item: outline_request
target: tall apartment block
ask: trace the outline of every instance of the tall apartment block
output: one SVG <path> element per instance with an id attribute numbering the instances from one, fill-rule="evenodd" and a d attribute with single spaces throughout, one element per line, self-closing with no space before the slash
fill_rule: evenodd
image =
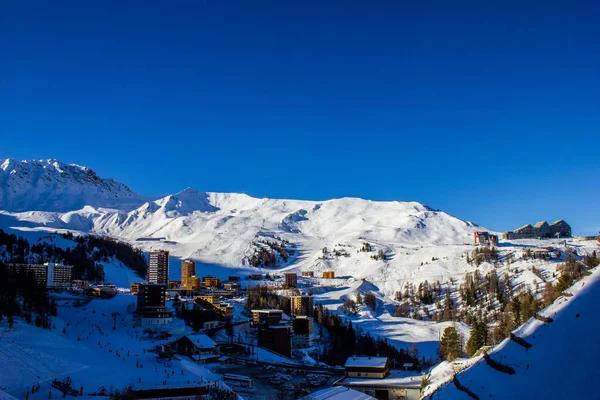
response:
<path id="1" fill-rule="evenodd" d="M 192 277 L 196 275 L 196 265 L 195 261 L 191 260 L 184 260 L 181 264 L 181 288 L 191 288 L 193 282 Z"/>
<path id="2" fill-rule="evenodd" d="M 297 274 L 295 273 L 285 273 L 284 276 L 284 286 L 287 288 L 295 288 L 297 285 Z"/>
<path id="3" fill-rule="evenodd" d="M 301 316 L 299 315 L 308 316 L 312 316 L 314 307 L 313 298 L 311 295 L 299 295 L 297 296 L 291 296 L 291 312 L 292 316 Z"/>
<path id="4" fill-rule="evenodd" d="M 149 252 L 149 266 L 148 270 L 147 279 L 148 283 L 155 284 L 162 284 L 167 285 L 169 278 L 169 251 L 161 251 L 154 252 Z"/>

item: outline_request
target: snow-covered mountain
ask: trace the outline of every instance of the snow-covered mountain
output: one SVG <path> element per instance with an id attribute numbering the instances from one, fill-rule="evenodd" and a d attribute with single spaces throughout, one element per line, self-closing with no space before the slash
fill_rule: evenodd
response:
<path id="1" fill-rule="evenodd" d="M 33 161 L 20 161 L 9 159 L 0 160 L 0 210 L 4 210 L 16 212 L 27 211 L 46 211 L 65 212 L 83 208 L 84 206 L 130 208 L 142 203 L 144 199 L 124 185 L 111 179 L 101 179 L 95 172 L 88 168 L 73 164 L 65 164 L 53 159 Z"/>
<path id="2" fill-rule="evenodd" d="M 532 239 L 500 243 L 500 263 L 469 263 L 466 254 L 474 251 L 472 232 L 485 229 L 417 202 L 378 202 L 355 198 L 314 201 L 255 198 L 244 194 L 201 192 L 191 188 L 160 198 L 148 198 L 134 193 L 121 183 L 101 178 L 85 167 L 65 165 L 53 160 L 21 162 L 6 159 L 2 163 L 0 193 L 0 228 L 25 237 L 32 243 L 48 233 L 69 231 L 108 236 L 131 243 L 146 251 L 162 249 L 171 251 L 171 279 L 179 279 L 179 259 L 191 258 L 198 261 L 198 275 L 214 274 L 221 277 L 258 271 L 254 265 L 264 251 L 275 254 L 276 264 L 259 265 L 259 271 L 313 271 L 315 278 L 301 278 L 301 283 L 311 286 L 317 302 L 341 313 L 343 301 L 371 292 L 376 294 L 378 305 L 373 311 L 363 304 L 355 316 L 345 316 L 354 324 L 403 348 L 419 342 L 419 352 L 429 358 L 436 354 L 440 332 L 451 322 L 438 323 L 428 317 L 423 321 L 395 316 L 396 294 L 411 284 L 440 282 L 462 308 L 458 287 L 465 281 L 465 274 L 477 270 L 482 277 L 494 270 L 498 276 L 509 275 L 509 283 L 515 291 L 541 287 L 538 282 L 554 282 L 559 274 L 557 268 L 562 258 L 553 256 L 545 261 L 524 256 L 524 248 L 563 246 L 563 241 Z M 115 278 L 115 271 L 122 275 L 122 270 L 106 266 L 108 279 L 125 286 L 137 277 Z M 568 243 L 583 255 L 592 250 L 592 244 Z M 319 279 L 323 271 L 334 271 L 336 279 Z M 456 323 L 466 339 L 468 325 Z M 429 304 L 429 312 L 440 312 L 438 305 Z"/>
<path id="3" fill-rule="evenodd" d="M 175 257 L 190 257 L 206 264 L 237 268 L 250 268 L 248 259 L 261 248 L 273 243 L 287 241 L 288 260 L 279 257 L 276 268 L 321 270 L 332 269 L 341 276 L 368 277 L 379 282 L 393 270 L 393 279 L 409 278 L 424 260 L 411 258 L 418 247 L 460 244 L 471 241 L 476 226 L 443 212 L 434 210 L 417 202 L 379 202 L 353 198 L 346 198 L 323 201 L 309 201 L 254 198 L 244 194 L 200 192 L 191 188 L 154 200 L 140 196 L 119 182 L 100 178 L 90 169 L 75 165 L 66 165 L 55 160 L 35 161 L 17 161 L 9 159 L 2 161 L 0 184 L 0 227 L 53 230 L 68 230 L 105 235 L 131 242 L 147 250 L 161 248 L 169 249 Z M 444 269 L 431 266 L 424 274 L 444 280 Z M 324 247 L 343 250 L 344 256 L 326 257 L 322 251 Z M 379 250 L 386 254 L 388 261 L 375 260 L 370 257 Z M 364 241 L 374 246 L 370 254 L 359 252 Z"/>

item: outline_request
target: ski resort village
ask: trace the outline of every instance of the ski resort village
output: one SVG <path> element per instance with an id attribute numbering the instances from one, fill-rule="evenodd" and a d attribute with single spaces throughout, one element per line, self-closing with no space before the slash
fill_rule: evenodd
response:
<path id="1" fill-rule="evenodd" d="M 354 198 L 313 201 L 254 198 L 244 194 L 200 192 L 190 188 L 161 198 L 138 195 L 120 182 L 101 178 L 88 168 L 55 160 L 23 161 L 0 159 L 0 399 L 269 399 L 358 400 L 592 398 L 600 349 L 595 340 L 600 299 L 599 236 L 576 236 L 567 222 L 523 221 L 524 226 L 507 232 L 493 231 L 416 202 L 377 202 Z"/>

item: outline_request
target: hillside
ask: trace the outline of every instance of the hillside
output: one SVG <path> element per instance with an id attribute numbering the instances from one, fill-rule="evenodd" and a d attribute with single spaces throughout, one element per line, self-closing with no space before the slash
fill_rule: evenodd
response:
<path id="1" fill-rule="evenodd" d="M 441 331 L 453 320 L 469 323 L 469 318 L 484 311 L 494 321 L 512 296 L 530 290 L 533 296 L 542 297 L 545 284 L 554 284 L 560 274 L 558 267 L 565 260 L 564 241 L 535 239 L 503 241 L 492 256 L 474 262 L 473 232 L 484 228 L 416 202 L 379 202 L 354 198 L 313 201 L 254 198 L 244 194 L 201 192 L 191 188 L 160 198 L 146 198 L 130 191 L 126 186 L 112 180 L 99 178 L 88 168 L 62 164 L 54 160 L 25 162 L 7 160 L 2 163 L 3 181 L 20 190 L 9 192 L 3 182 L 0 212 L 0 228 L 28 239 L 32 244 L 52 231 L 108 236 L 130 244 L 145 251 L 163 249 L 171 251 L 171 280 L 180 277 L 180 259 L 191 258 L 198 261 L 198 275 L 214 274 L 221 277 L 258 272 L 274 274 L 284 271 L 313 271 L 315 278 L 300 278 L 300 287 L 314 291 L 316 300 L 331 310 L 341 314 L 345 313 L 344 303 L 371 292 L 376 295 L 377 307 L 371 309 L 363 305 L 354 313 L 348 313 L 343 317 L 401 347 L 408 347 L 417 341 L 420 350 L 427 358 L 435 356 Z M 567 247 L 579 257 L 590 252 L 596 244 L 569 242 Z M 477 282 L 478 288 L 471 284 L 468 294 L 470 304 L 465 307 L 466 279 Z M 125 286 L 137 277 L 132 275 L 118 279 L 118 285 Z M 542 258 L 532 257 L 526 253 L 533 250 L 548 253 Z M 334 271 L 336 279 L 321 279 L 323 271 Z M 115 265 L 114 259 L 103 262 L 106 270 Z M 497 293 L 490 293 L 493 280 L 498 282 Z M 31 179 L 31 170 L 45 179 Z M 448 313 L 447 301 L 453 303 L 454 310 Z M 461 325 L 461 330 L 467 337 L 468 325 Z"/>
<path id="2" fill-rule="evenodd" d="M 411 257 L 423 246 L 448 246 L 470 242 L 476 227 L 472 224 L 415 202 L 377 202 L 353 198 L 334 199 L 322 202 L 253 198 L 244 194 L 200 192 L 189 188 L 178 193 L 154 200 L 142 201 L 143 197 L 130 191 L 126 186 L 112 180 L 98 178 L 94 172 L 84 167 L 62 164 L 54 160 L 17 162 L 9 159 L 2 163 L 2 188 L 0 200 L 0 227 L 20 231 L 21 236 L 33 231 L 68 231 L 104 235 L 130 242 L 146 250 L 162 248 L 170 250 L 177 259 L 192 258 L 206 265 L 211 272 L 221 275 L 229 273 L 219 267 L 250 270 L 255 266 L 271 268 L 314 269 L 317 274 L 326 269 L 334 269 L 339 276 L 370 277 L 379 282 L 391 270 L 397 271 L 393 278 L 408 279 L 414 276 L 414 263 L 419 264 L 425 259 Z M 373 260 L 365 254 L 357 254 L 364 242 L 371 243 L 374 252 L 381 251 L 386 254 L 387 262 Z M 429 267 L 422 275 L 444 279 L 448 266 Z M 323 257 L 322 248 L 334 250 L 336 246 L 345 250 L 346 255 L 339 257 Z M 271 252 L 273 262 L 253 262 L 252 256 Z M 285 243 L 285 255 L 275 248 Z"/>
<path id="3" fill-rule="evenodd" d="M 83 388 L 84 398 L 98 398 L 90 395 L 105 384 L 107 390 L 122 389 L 128 386 L 138 389 L 155 387 L 164 381 L 166 385 L 173 387 L 196 385 L 203 382 L 219 380 L 219 376 L 187 359 L 173 361 L 173 372 L 166 370 L 164 362 L 148 351 L 158 344 L 157 339 L 147 336 L 137 324 L 131 310 L 135 304 L 135 296 L 128 294 L 120 294 L 110 300 L 96 299 L 83 306 L 78 306 L 73 303 L 75 296 L 64 294 L 55 296 L 59 309 L 58 316 L 52 319 L 52 329 L 46 330 L 18 321 L 10 329 L 5 321 L 0 321 L 0 385 L 7 394 L 23 400 L 29 390 L 29 399 L 48 399 L 52 390 L 52 398 L 61 396 L 58 390 L 49 388 L 53 379 L 71 378 L 76 388 Z M 40 390 L 31 395 L 31 385 L 40 383 Z M 115 331 L 113 316 L 114 311 L 120 315 Z M 0 400 L 4 394 L 0 390 Z"/>
<path id="4" fill-rule="evenodd" d="M 597 317 L 597 306 L 600 301 L 600 271 L 595 270 L 592 274 L 578 282 L 568 290 L 573 297 L 561 296 L 554 304 L 543 310 L 540 314 L 553 320 L 549 324 L 532 318 L 513 333 L 532 345 L 529 349 L 507 338 L 489 352 L 489 358 L 515 370 L 513 374 L 502 373 L 492 368 L 482 359 L 457 375 L 458 382 L 482 399 L 586 398 L 599 398 L 590 391 L 597 376 L 596 366 L 600 353 L 594 333 L 600 324 Z M 472 399 L 465 392 L 460 390 L 450 381 L 433 394 L 432 399 Z"/>

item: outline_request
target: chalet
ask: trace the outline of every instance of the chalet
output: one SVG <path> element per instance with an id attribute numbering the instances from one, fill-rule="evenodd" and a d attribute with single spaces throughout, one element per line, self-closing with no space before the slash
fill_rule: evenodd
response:
<path id="1" fill-rule="evenodd" d="M 207 353 L 203 354 L 194 354 L 190 356 L 191 359 L 198 364 L 206 364 L 219 361 L 220 356 L 219 354 L 211 353 Z"/>
<path id="2" fill-rule="evenodd" d="M 198 335 L 190 335 L 184 336 L 178 339 L 170 345 L 175 353 L 187 356 L 191 358 L 199 364 L 203 364 L 215 361 L 221 356 L 215 351 L 216 343 L 211 338 L 203 334 Z"/>
<path id="3" fill-rule="evenodd" d="M 421 389 L 422 375 L 413 371 L 392 370 L 387 377 L 380 379 L 374 379 L 370 377 L 345 377 L 333 383 L 333 387 L 340 386 L 358 391 L 374 397 L 380 400 L 418 400 L 421 395 Z"/>
<path id="4" fill-rule="evenodd" d="M 345 377 L 384 378 L 389 375 L 390 369 L 390 363 L 388 357 L 358 357 L 354 356 L 349 358 L 344 366 L 345 370 Z"/>

